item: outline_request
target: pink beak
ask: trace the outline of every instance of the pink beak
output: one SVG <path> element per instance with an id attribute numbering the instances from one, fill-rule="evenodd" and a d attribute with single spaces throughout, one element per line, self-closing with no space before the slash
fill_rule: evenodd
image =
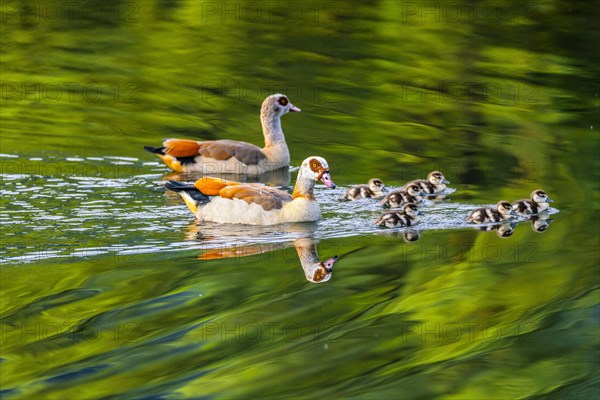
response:
<path id="1" fill-rule="evenodd" d="M 329 273 L 331 273 L 333 268 L 333 266 L 338 259 L 340 257 L 336 256 L 333 256 L 335 257 L 332 257 L 327 260 L 326 260 L 324 264 L 328 264 L 331 263 L 331 267 L 326 267 L 326 271 Z"/>
<path id="2" fill-rule="evenodd" d="M 288 111 L 293 112 L 301 112 L 301 109 L 297 107 L 292 104 L 290 104 L 290 110 Z"/>
<path id="3" fill-rule="evenodd" d="M 326 171 L 322 173 L 320 180 L 323 183 L 329 188 L 330 188 L 334 189 L 336 186 L 332 180 L 330 176 L 329 172 Z"/>

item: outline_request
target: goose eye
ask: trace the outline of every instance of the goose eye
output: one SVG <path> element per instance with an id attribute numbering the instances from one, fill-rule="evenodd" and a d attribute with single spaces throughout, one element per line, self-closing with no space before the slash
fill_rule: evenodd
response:
<path id="1" fill-rule="evenodd" d="M 278 99 L 278 103 L 283 106 L 286 106 L 288 103 L 289 102 L 287 98 L 283 97 L 281 97 Z"/>

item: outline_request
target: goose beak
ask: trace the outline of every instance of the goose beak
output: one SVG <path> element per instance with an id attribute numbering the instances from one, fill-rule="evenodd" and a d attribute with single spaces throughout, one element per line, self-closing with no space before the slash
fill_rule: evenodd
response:
<path id="1" fill-rule="evenodd" d="M 292 104 L 290 104 L 290 107 L 289 112 L 301 112 L 301 109 L 297 107 Z"/>
<path id="2" fill-rule="evenodd" d="M 555 202 L 553 200 L 548 197 L 546 198 L 546 202 L 550 203 Z"/>
<path id="3" fill-rule="evenodd" d="M 327 272 L 327 273 L 331 273 L 333 269 L 333 265 L 339 258 L 337 255 L 336 256 L 329 258 L 324 264 L 332 263 L 330 264 L 332 265 L 331 267 L 327 267 L 325 268 Z"/>
<path id="4" fill-rule="evenodd" d="M 424 192 L 420 192 L 419 195 L 419 196 L 423 196 L 422 197 L 429 195 L 428 194 Z"/>
<path id="5" fill-rule="evenodd" d="M 336 186 L 332 180 L 328 171 L 324 171 L 321 176 L 319 180 L 329 188 L 334 189 L 335 189 Z"/>
<path id="6" fill-rule="evenodd" d="M 510 215 L 514 217 L 515 215 L 516 217 L 516 212 L 513 210 L 511 210 L 510 213 Z"/>
<path id="7" fill-rule="evenodd" d="M 419 211 L 418 210 L 417 215 L 422 216 L 425 214 L 421 211 Z"/>
<path id="8" fill-rule="evenodd" d="M 443 184 L 450 184 L 450 181 L 444 178 L 443 180 Z"/>

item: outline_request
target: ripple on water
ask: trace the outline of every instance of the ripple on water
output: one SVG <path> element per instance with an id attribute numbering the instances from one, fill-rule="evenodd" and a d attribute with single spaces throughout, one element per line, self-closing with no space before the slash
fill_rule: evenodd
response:
<path id="1" fill-rule="evenodd" d="M 5 174 L 2 195 L 12 200 L 3 207 L 3 215 L 0 221 L 8 236 L 25 233 L 25 242 L 47 244 L 46 249 L 32 248 L 24 243 L 9 243 L 8 253 L 17 249 L 32 250 L 18 256 L 2 254 L 3 261 L 27 262 L 62 257 L 87 257 L 109 253 L 125 254 L 206 249 L 234 246 L 289 243 L 298 238 L 309 235 L 317 239 L 382 234 L 404 230 L 400 228 L 390 230 L 375 226 L 374 221 L 383 210 L 378 200 L 366 199 L 351 202 L 341 200 L 346 188 L 327 189 L 319 184 L 316 188 L 316 196 L 320 202 L 323 218 L 316 223 L 286 224 L 274 226 L 247 226 L 207 223 L 196 225 L 193 217 L 179 198 L 170 195 L 166 198 L 161 187 L 163 174 L 145 174 L 117 177 L 108 172 L 108 176 L 87 176 L 70 174 L 40 179 L 39 175 L 25 175 Z M 430 202 L 422 207 L 425 215 L 415 229 L 422 231 L 441 229 L 466 229 L 474 227 L 463 220 L 467 213 L 480 205 L 466 204 L 450 201 Z M 122 157 L 86 158 L 103 163 L 99 171 L 108 171 L 124 162 L 139 165 L 138 158 Z M 80 162 L 85 160 L 71 156 L 67 161 Z M 51 243 L 48 237 L 47 231 L 52 231 Z M 447 195 L 456 190 L 448 188 Z M 161 165 L 155 162 L 143 165 Z M 26 214 L 30 218 L 18 218 Z M 39 239 L 35 235 L 45 235 Z"/>

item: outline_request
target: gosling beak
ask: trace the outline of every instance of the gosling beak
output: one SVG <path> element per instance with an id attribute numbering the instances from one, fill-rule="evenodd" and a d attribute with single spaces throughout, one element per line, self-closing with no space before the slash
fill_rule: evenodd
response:
<path id="1" fill-rule="evenodd" d="M 381 189 L 383 193 L 388 193 L 389 191 L 390 190 L 386 187 L 384 187 Z"/>
<path id="2" fill-rule="evenodd" d="M 511 210 L 510 213 L 510 215 L 514 217 L 515 215 L 516 217 L 516 212 L 513 210 Z"/>
<path id="3" fill-rule="evenodd" d="M 422 192 L 423 191 L 419 192 L 419 196 L 420 196 L 424 197 L 428 195 L 428 193 Z"/>
<path id="4" fill-rule="evenodd" d="M 550 203 L 555 202 L 553 200 L 548 197 L 547 196 L 546 201 L 548 203 Z"/>
<path id="5" fill-rule="evenodd" d="M 289 112 L 301 112 L 301 109 L 297 107 L 292 104 L 290 104 L 290 107 Z"/>
<path id="6" fill-rule="evenodd" d="M 444 178 L 443 180 L 443 184 L 450 184 L 450 181 Z"/>
<path id="7" fill-rule="evenodd" d="M 324 171 L 321 175 L 320 179 L 318 179 L 328 187 L 328 188 L 335 189 L 336 186 L 332 180 L 328 171 Z"/>
<path id="8" fill-rule="evenodd" d="M 417 215 L 422 216 L 425 214 L 423 212 L 419 210 L 417 213 Z"/>

